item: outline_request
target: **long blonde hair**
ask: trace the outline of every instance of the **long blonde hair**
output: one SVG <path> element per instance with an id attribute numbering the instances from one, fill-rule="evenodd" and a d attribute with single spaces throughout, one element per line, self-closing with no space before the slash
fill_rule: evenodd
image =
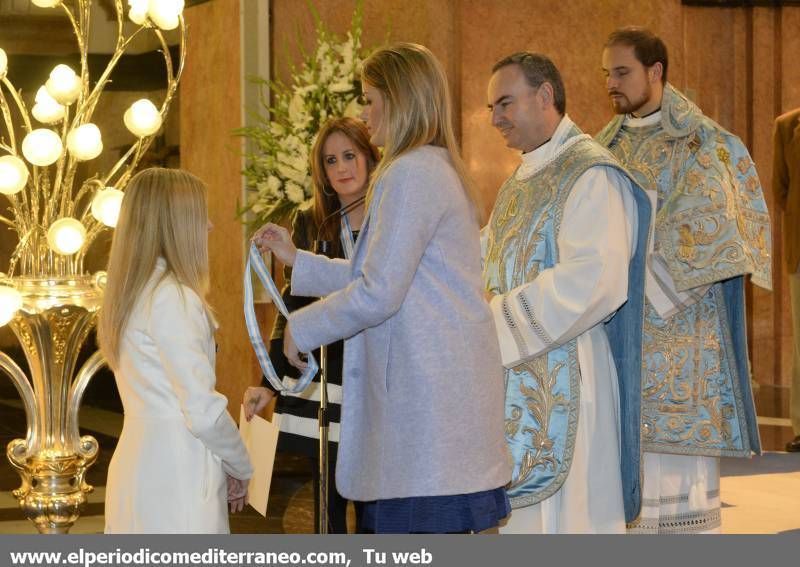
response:
<path id="1" fill-rule="evenodd" d="M 385 135 L 383 158 L 373 176 L 367 195 L 369 201 L 376 182 L 394 161 L 403 154 L 423 145 L 431 145 L 446 148 L 453 166 L 461 180 L 469 199 L 473 204 L 478 220 L 483 217 L 482 196 L 468 174 L 466 166 L 460 155 L 452 125 L 452 107 L 449 86 L 443 67 L 430 50 L 419 44 L 401 42 L 377 50 L 364 62 L 362 70 L 362 81 L 380 91 L 385 101 L 381 127 Z"/>
<path id="2" fill-rule="evenodd" d="M 186 171 L 175 169 L 150 168 L 140 172 L 132 178 L 125 193 L 111 249 L 106 287 L 98 323 L 98 338 L 101 350 L 113 370 L 118 365 L 121 339 L 134 305 L 154 272 L 158 258 L 164 258 L 166 266 L 162 279 L 170 276 L 197 293 L 211 314 L 205 299 L 209 286 L 207 188 L 201 180 Z"/>

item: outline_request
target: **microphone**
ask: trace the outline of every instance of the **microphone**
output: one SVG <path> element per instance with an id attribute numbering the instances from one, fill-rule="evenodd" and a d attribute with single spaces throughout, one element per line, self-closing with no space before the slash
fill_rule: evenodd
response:
<path id="1" fill-rule="evenodd" d="M 339 218 L 363 204 L 366 196 L 365 195 L 360 197 L 348 205 L 340 207 L 325 217 L 317 230 L 316 237 L 314 241 L 314 253 L 328 255 L 330 252 L 333 244 L 332 241 L 324 240 L 320 240 L 320 238 L 323 228 L 326 227 L 330 220 L 334 218 Z"/>

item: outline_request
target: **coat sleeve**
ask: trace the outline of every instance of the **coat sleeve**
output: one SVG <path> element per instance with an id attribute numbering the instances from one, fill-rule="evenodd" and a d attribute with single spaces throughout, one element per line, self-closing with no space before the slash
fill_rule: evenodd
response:
<path id="1" fill-rule="evenodd" d="M 333 259 L 302 250 L 298 250 L 291 276 L 291 292 L 293 296 L 308 297 L 324 297 L 347 286 L 352 279 L 351 262 L 345 259 Z"/>
<path id="2" fill-rule="evenodd" d="M 629 188 L 620 186 L 623 178 L 605 168 L 592 168 L 579 178 L 567 200 L 557 241 L 559 260 L 554 266 L 539 273 L 534 280 L 521 285 L 507 293 L 495 296 L 490 303 L 500 340 L 503 366 L 510 368 L 536 357 L 573 339 L 601 322 L 618 309 L 627 298 L 629 262 L 635 246 L 637 213 Z"/>
<path id="3" fill-rule="evenodd" d="M 227 410 L 227 399 L 215 389 L 215 372 L 208 351 L 211 338 L 211 329 L 203 304 L 195 293 L 168 280 L 160 284 L 153 294 L 149 331 L 158 349 L 162 365 L 178 398 L 187 428 L 215 455 L 221 459 L 224 472 L 234 477 L 244 480 L 252 476 L 252 466 L 236 425 Z"/>
<path id="4" fill-rule="evenodd" d="M 346 287 L 290 315 L 289 321 L 298 349 L 306 352 L 319 345 L 350 337 L 367 328 L 380 324 L 399 310 L 421 261 L 452 195 L 442 184 L 453 183 L 451 179 L 445 180 L 431 167 L 421 163 L 405 163 L 398 161 L 384 174 L 379 200 L 370 215 L 370 225 L 365 260 L 359 271 Z M 293 281 L 298 278 L 298 266 L 304 270 L 326 265 L 308 255 L 298 256 Z"/>

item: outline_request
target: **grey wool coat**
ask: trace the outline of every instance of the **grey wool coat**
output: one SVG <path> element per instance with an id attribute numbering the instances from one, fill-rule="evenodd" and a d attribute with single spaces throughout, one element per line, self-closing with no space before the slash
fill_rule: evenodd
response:
<path id="1" fill-rule="evenodd" d="M 351 260 L 333 260 L 299 250 L 292 273 L 291 294 L 326 298 L 289 315 L 290 330 L 300 351 L 307 352 L 319 345 L 345 338 L 343 399 L 336 481 L 339 492 L 348 499 L 364 501 L 417 496 L 453 495 L 495 489 L 508 483 L 512 473 L 504 436 L 504 381 L 494 321 L 483 295 L 478 221 L 445 149 L 426 145 L 400 156 L 379 178 Z"/>

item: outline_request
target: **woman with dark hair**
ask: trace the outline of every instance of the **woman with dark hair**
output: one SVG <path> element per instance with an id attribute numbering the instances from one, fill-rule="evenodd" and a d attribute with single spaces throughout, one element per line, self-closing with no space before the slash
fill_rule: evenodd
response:
<path id="1" fill-rule="evenodd" d="M 312 206 L 298 211 L 292 224 L 292 241 L 298 249 L 312 250 L 315 239 L 331 242 L 330 258 L 348 258 L 356 239 L 364 216 L 364 200 L 371 173 L 380 159 L 378 149 L 370 143 L 369 134 L 363 122 L 350 118 L 338 118 L 327 121 L 318 134 L 311 156 L 311 165 L 314 193 Z M 318 416 L 320 394 L 319 375 L 303 393 L 279 396 L 275 411 L 280 415 L 280 431 L 278 450 L 307 456 L 312 460 L 315 500 L 315 526 L 318 526 L 319 504 L 318 499 L 319 477 L 318 447 L 319 441 Z M 343 341 L 338 341 L 328 346 L 328 395 L 330 424 L 329 435 L 329 471 L 335 469 L 339 436 L 339 421 L 342 396 L 342 363 Z M 296 382 L 299 372 L 289 364 L 283 353 L 285 318 L 278 314 L 272 333 L 269 354 L 279 376 L 284 376 L 284 383 L 290 386 Z M 346 518 L 347 500 L 338 493 L 331 478 L 328 491 L 328 533 L 347 533 Z M 248 388 L 243 398 L 247 420 L 262 409 L 277 393 L 264 378 L 261 386 Z M 292 268 L 286 267 L 284 271 L 286 286 L 283 291 L 283 299 L 290 312 L 312 303 L 313 299 L 292 296 L 289 292 Z M 357 525 L 361 507 L 356 506 Z M 344 215 L 336 215 L 340 210 L 347 210 Z M 319 361 L 319 350 L 313 354 Z"/>

